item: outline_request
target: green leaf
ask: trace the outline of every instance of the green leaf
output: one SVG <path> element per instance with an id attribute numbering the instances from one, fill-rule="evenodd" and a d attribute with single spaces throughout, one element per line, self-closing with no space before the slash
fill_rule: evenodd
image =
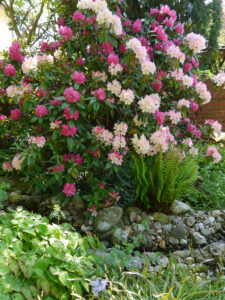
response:
<path id="1" fill-rule="evenodd" d="M 12 260 L 11 260 L 8 265 L 11 270 L 15 275 L 16 277 L 18 275 L 19 271 L 19 267 L 16 261 Z"/>
<path id="2" fill-rule="evenodd" d="M 46 278 L 42 278 L 40 282 L 40 285 L 43 291 L 46 295 L 48 295 L 50 290 L 50 286 L 49 282 Z"/>
<path id="3" fill-rule="evenodd" d="M 74 141 L 72 137 L 67 137 L 67 146 L 69 151 L 71 152 L 73 148 L 73 143 Z"/>
<path id="4" fill-rule="evenodd" d="M 72 128 L 74 127 L 74 120 L 70 120 L 69 123 L 69 127 Z"/>
<path id="5" fill-rule="evenodd" d="M 26 300 L 34 300 L 34 299 L 30 290 L 28 289 L 30 288 L 22 288 L 21 291 L 23 294 Z"/>
<path id="6" fill-rule="evenodd" d="M 70 282 L 71 281 L 67 280 L 71 278 L 68 273 L 69 272 L 64 271 L 60 271 L 58 274 L 60 282 L 65 286 L 68 287 L 70 286 Z"/>

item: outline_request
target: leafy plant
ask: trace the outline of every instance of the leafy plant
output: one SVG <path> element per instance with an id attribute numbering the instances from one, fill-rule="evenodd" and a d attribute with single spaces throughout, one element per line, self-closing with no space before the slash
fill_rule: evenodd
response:
<path id="1" fill-rule="evenodd" d="M 8 194 L 6 190 L 10 188 L 10 184 L 3 182 L 1 183 L 0 184 L 0 208 L 4 207 L 3 206 L 2 201 L 6 200 L 8 196 Z"/>
<path id="2" fill-rule="evenodd" d="M 198 165 L 195 159 L 188 157 L 183 158 L 179 151 L 171 150 L 164 154 L 161 152 L 150 161 L 146 162 L 144 158 L 135 154 L 133 156 L 136 169 L 136 199 L 141 201 L 141 202 L 145 207 L 150 208 L 155 211 L 168 211 L 174 200 L 179 198 L 181 194 L 197 180 L 198 176 Z"/>

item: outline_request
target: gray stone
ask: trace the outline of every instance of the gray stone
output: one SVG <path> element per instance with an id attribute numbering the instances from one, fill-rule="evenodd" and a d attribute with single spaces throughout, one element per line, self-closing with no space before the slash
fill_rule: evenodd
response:
<path id="1" fill-rule="evenodd" d="M 192 227 L 195 223 L 196 221 L 194 217 L 191 216 L 187 218 L 189 219 L 186 220 L 186 224 L 190 227 Z"/>
<path id="2" fill-rule="evenodd" d="M 191 212 L 192 210 L 192 208 L 188 205 L 187 204 L 177 200 L 175 200 L 171 207 L 171 209 L 172 213 L 176 215 L 181 214 L 188 213 L 186 212 Z"/>
<path id="3" fill-rule="evenodd" d="M 141 211 L 140 208 L 136 207 L 131 207 L 127 208 L 125 212 L 125 216 L 127 216 L 131 224 L 135 222 L 136 221 L 136 217 L 139 215 L 141 215 Z"/>
<path id="4" fill-rule="evenodd" d="M 202 223 L 196 223 L 195 226 L 195 228 L 198 232 L 200 229 L 204 229 L 204 224 Z"/>
<path id="5" fill-rule="evenodd" d="M 137 215 L 136 219 L 136 223 L 140 224 L 142 221 L 142 217 L 139 215 Z"/>
<path id="6" fill-rule="evenodd" d="M 162 268 L 163 268 L 167 267 L 169 263 L 169 259 L 166 257 L 162 257 L 161 259 L 160 257 L 159 264 Z"/>
<path id="7" fill-rule="evenodd" d="M 200 230 L 201 234 L 205 236 L 207 238 L 209 238 L 211 236 L 211 232 L 210 229 L 206 228 L 201 228 Z"/>
<path id="8" fill-rule="evenodd" d="M 213 224 L 215 222 L 215 218 L 213 217 L 209 217 L 208 222 L 210 223 L 208 224 Z"/>
<path id="9" fill-rule="evenodd" d="M 173 237 L 169 237 L 169 243 L 173 245 L 178 245 L 179 244 L 179 240 Z"/>
<path id="10" fill-rule="evenodd" d="M 173 226 L 171 225 L 173 224 L 166 224 L 166 226 L 165 224 L 163 228 L 164 230 L 164 231 L 168 233 L 171 232 Z"/>
<path id="11" fill-rule="evenodd" d="M 91 226 L 86 226 L 83 224 L 80 229 L 81 229 L 81 231 L 85 232 L 89 232 L 93 230 L 93 227 Z"/>
<path id="12" fill-rule="evenodd" d="M 194 232 L 193 235 L 194 240 L 197 245 L 203 245 L 207 243 L 207 241 L 205 237 L 198 232 Z"/>
<path id="13" fill-rule="evenodd" d="M 122 244 L 122 242 L 127 241 L 129 237 L 131 231 L 131 227 L 129 226 L 127 226 L 123 229 L 119 228 L 115 228 L 117 229 L 113 231 L 111 238 L 112 243 L 115 244 Z"/>
<path id="14" fill-rule="evenodd" d="M 187 257 L 185 260 L 185 262 L 189 265 L 193 264 L 194 262 L 194 258 L 192 257 Z"/>
<path id="15" fill-rule="evenodd" d="M 222 223 L 224 222 L 224 219 L 221 217 L 219 216 L 216 218 L 217 222 Z"/>
<path id="16" fill-rule="evenodd" d="M 153 245 L 153 241 L 151 235 L 147 232 L 135 232 L 134 235 L 139 241 L 140 242 L 140 246 L 146 250 L 149 251 L 147 250 L 152 250 Z"/>
<path id="17" fill-rule="evenodd" d="M 9 200 L 11 203 L 15 203 L 26 202 L 30 204 L 34 202 L 36 202 L 40 203 L 41 201 L 41 197 L 37 196 L 23 195 L 22 196 L 21 191 L 14 191 L 9 194 Z"/>
<path id="18" fill-rule="evenodd" d="M 180 241 L 180 245 L 185 246 L 189 243 L 188 242 L 187 239 L 181 239 Z"/>
<path id="19" fill-rule="evenodd" d="M 166 215 L 166 214 L 158 212 L 155 213 L 151 216 L 153 217 L 155 222 L 158 222 L 165 225 L 166 224 L 168 224 L 170 219 L 169 216 Z"/>
<path id="20" fill-rule="evenodd" d="M 190 250 L 181 250 L 179 251 L 179 250 L 172 253 L 173 256 L 177 256 L 183 259 L 184 259 L 190 256 L 191 253 Z"/>
<path id="21" fill-rule="evenodd" d="M 179 226 L 174 226 L 169 234 L 170 237 L 173 237 L 177 239 L 185 239 L 188 235 L 188 233 L 185 227 L 183 226 L 177 225 Z"/>
<path id="22" fill-rule="evenodd" d="M 79 211 L 85 210 L 86 207 L 84 202 L 80 199 L 78 199 L 74 197 L 74 198 L 71 199 L 70 206 L 71 206 L 75 209 Z"/>
<path id="23" fill-rule="evenodd" d="M 157 230 L 161 230 L 162 226 L 161 227 L 161 223 L 157 222 L 154 224 L 155 229 Z"/>
<path id="24" fill-rule="evenodd" d="M 219 210 L 213 210 L 215 211 L 211 211 L 213 212 L 211 213 L 214 218 L 220 217 L 219 216 L 223 213 Z"/>
<path id="25" fill-rule="evenodd" d="M 99 233 L 103 233 L 109 231 L 120 222 L 123 214 L 123 211 L 121 207 L 115 206 L 111 206 L 113 207 L 108 207 L 101 210 L 96 217 L 94 221 L 94 227 L 95 231 Z"/>
<path id="26" fill-rule="evenodd" d="M 128 268 L 131 269 L 135 269 L 142 270 L 143 263 L 142 259 L 138 256 L 132 256 L 129 261 L 128 264 Z"/>
<path id="27" fill-rule="evenodd" d="M 220 230 L 222 227 L 221 223 L 216 222 L 214 225 L 216 230 Z"/>

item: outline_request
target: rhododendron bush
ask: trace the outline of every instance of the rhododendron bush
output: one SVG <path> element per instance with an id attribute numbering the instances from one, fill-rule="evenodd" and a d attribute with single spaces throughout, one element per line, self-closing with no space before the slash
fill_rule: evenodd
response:
<path id="1" fill-rule="evenodd" d="M 81 184 L 94 182 L 90 178 L 98 178 L 100 184 L 109 170 L 117 171 L 126 160 L 130 160 L 134 153 L 149 159 L 158 154 L 173 149 L 180 152 L 181 157 L 185 160 L 185 154 L 196 156 L 198 152 L 198 145 L 201 141 L 201 130 L 192 124 L 188 116 L 197 110 L 200 106 L 209 102 L 211 97 L 204 82 L 198 82 L 195 73 L 198 67 L 197 54 L 205 48 L 206 42 L 202 36 L 193 33 L 183 36 L 183 25 L 176 22 L 176 12 L 163 5 L 160 10 L 152 8 L 144 20 L 137 20 L 133 23 L 120 14 L 120 6 L 124 5 L 123 1 L 87 0 L 78 0 L 76 9 L 70 19 L 59 18 L 58 40 L 50 43 L 42 41 L 40 53 L 29 57 L 24 55 L 19 43 L 14 41 L 9 50 L 9 55 L 0 61 L 1 73 L 1 100 L 8 104 L 7 111 L 0 115 L 1 143 L 3 149 L 2 170 L 15 174 L 25 180 L 31 180 L 39 189 L 56 191 L 60 190 L 64 196 L 70 197 L 77 193 L 82 194 Z M 221 157 L 214 145 L 210 146 L 202 156 L 209 156 L 217 163 Z M 210 132 L 221 129 L 217 123 L 208 122 L 207 127 Z"/>

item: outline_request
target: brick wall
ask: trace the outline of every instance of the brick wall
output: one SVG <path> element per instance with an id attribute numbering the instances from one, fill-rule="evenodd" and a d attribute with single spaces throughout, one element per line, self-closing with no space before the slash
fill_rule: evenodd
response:
<path id="1" fill-rule="evenodd" d="M 219 122 L 223 125 L 223 131 L 225 131 L 225 89 L 220 88 L 215 90 L 213 87 L 212 83 L 209 79 L 206 83 L 209 91 L 211 92 L 212 96 L 211 102 L 207 104 L 202 106 L 196 113 L 194 120 L 196 124 L 203 124 L 205 120 L 209 119 L 213 119 L 218 121 Z"/>

